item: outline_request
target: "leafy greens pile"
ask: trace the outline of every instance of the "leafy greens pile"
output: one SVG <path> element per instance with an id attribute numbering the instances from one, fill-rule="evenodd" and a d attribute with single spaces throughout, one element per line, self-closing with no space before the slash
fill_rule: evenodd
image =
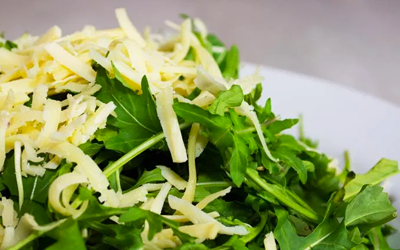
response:
<path id="1" fill-rule="evenodd" d="M 258 102 L 261 96 L 262 88 L 261 82 L 250 94 L 245 95 L 240 85 L 233 85 L 230 89 L 221 91 L 213 103 L 206 108 L 176 100 L 172 107 L 180 120 L 180 126 L 185 142 L 189 136 L 192 124 L 200 124 L 200 134 L 210 141 L 196 161 L 197 182 L 194 203 L 198 202 L 208 195 L 232 186 L 230 193 L 213 201 L 204 208 L 204 212 L 219 212 L 218 221 L 227 226 L 245 225 L 249 233 L 243 236 L 220 235 L 215 239 L 197 243 L 195 239 L 178 229 L 186 222 L 177 222 L 139 207 L 113 208 L 102 205 L 89 187 L 80 187 L 73 195 L 78 202 L 88 201 L 88 206 L 83 214 L 76 218 L 62 216 L 52 209 L 47 200 L 50 185 L 56 178 L 72 171 L 75 165 L 64 160 L 56 170 L 47 170 L 43 177 L 29 176 L 23 179 L 25 198 L 22 208 L 18 208 L 18 194 L 13 152 L 7 154 L 4 171 L 1 177 L 0 188 L 2 195 L 12 198 L 19 218 L 26 213 L 32 215 L 38 224 L 32 233 L 10 249 L 143 249 L 141 233 L 147 226 L 149 241 L 164 228 L 170 228 L 183 244 L 177 248 L 182 250 L 275 249 L 390 249 L 385 239 L 395 231 L 386 223 L 396 218 L 396 209 L 392 206 L 388 196 L 379 185 L 386 178 L 398 172 L 397 162 L 383 158 L 367 174 L 359 175 L 351 171 L 349 159 L 342 173 L 333 167 L 329 157 L 315 149 L 317 144 L 303 135 L 298 139 L 282 132 L 298 124 L 298 119 L 281 119 L 272 112 L 270 98 L 262 106 Z M 95 63 L 93 67 L 97 72 L 96 83 L 103 86 L 96 96 L 103 103 L 114 101 L 116 116 L 108 119 L 106 128 L 98 131 L 94 140 L 79 147 L 98 164 L 114 190 L 125 192 L 149 183 L 166 182 L 158 165 L 168 166 L 186 181 L 189 177 L 188 163 L 173 163 L 157 113 L 155 101 L 145 76 L 141 82 L 141 95 L 126 87 L 121 76 L 111 77 L 105 69 Z M 211 51 L 212 45 L 225 46 L 216 36 L 209 34 L 205 40 L 198 36 L 204 47 L 211 52 L 225 79 L 237 78 L 239 69 L 239 53 L 236 45 L 222 52 Z M 253 106 L 272 157 L 267 155 L 251 120 L 236 110 L 244 101 Z M 183 196 L 183 192 L 173 187 L 169 192 L 178 198 Z M 173 210 L 165 203 L 162 214 L 173 214 Z M 193 100 L 202 91 L 195 89 L 188 99 Z M 185 59 L 194 60 L 196 56 L 191 49 Z M 11 50 L 12 43 L 0 44 Z M 156 197 L 157 192 L 151 192 L 148 196 Z"/>

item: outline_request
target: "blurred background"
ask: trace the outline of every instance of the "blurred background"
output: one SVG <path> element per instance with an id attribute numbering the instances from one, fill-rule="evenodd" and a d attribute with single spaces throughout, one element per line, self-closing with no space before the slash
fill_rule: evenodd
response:
<path id="1" fill-rule="evenodd" d="M 26 31 L 36 35 L 41 34 L 54 24 L 61 27 L 64 35 L 80 29 L 87 24 L 95 25 L 98 29 L 118 27 L 113 10 L 118 7 L 126 7 L 135 26 L 141 30 L 149 24 L 155 31 L 165 28 L 163 21 L 167 19 L 179 22 L 179 14 L 183 13 L 203 19 L 211 32 L 215 33 L 229 45 L 235 43 L 240 49 L 242 60 L 323 78 L 351 88 L 355 88 L 361 91 L 400 105 L 400 1 L 392 0 L 250 0 L 150 0 L 143 1 L 133 0 L 106 1 L 108 0 L 71 0 L 65 1 L 43 0 L 0 0 L 0 31 L 5 31 L 8 38 L 16 38 Z"/>

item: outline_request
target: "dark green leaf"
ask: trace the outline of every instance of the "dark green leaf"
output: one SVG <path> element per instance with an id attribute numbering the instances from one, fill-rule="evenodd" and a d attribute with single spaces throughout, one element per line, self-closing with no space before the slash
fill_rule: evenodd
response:
<path id="1" fill-rule="evenodd" d="M 240 106 L 243 101 L 243 92 L 240 86 L 238 85 L 233 85 L 229 90 L 223 91 L 218 92 L 218 96 L 210 106 L 208 111 L 212 114 L 216 114 L 222 116 L 224 116 L 225 110 L 228 108 Z"/>
<path id="2" fill-rule="evenodd" d="M 58 227 L 54 229 L 48 233 L 53 238 L 57 240 L 57 242 L 46 249 L 49 250 L 72 250 L 70 249 L 79 250 L 86 250 L 85 243 L 82 237 L 82 234 L 79 228 L 77 221 L 71 219 L 67 219 L 69 220 L 65 222 Z"/>
<path id="3" fill-rule="evenodd" d="M 98 143 L 95 143 L 87 142 L 78 146 L 86 154 L 90 156 L 93 156 L 99 152 L 103 147 L 103 145 Z"/>
<path id="4" fill-rule="evenodd" d="M 21 217 L 26 213 L 30 214 L 30 215 L 34 216 L 35 220 L 39 225 L 43 225 L 47 224 L 51 222 L 49 213 L 48 212 L 44 204 L 40 204 L 34 201 L 28 200 L 24 200 L 23 204 L 21 208 L 18 213 L 18 216 Z"/>
<path id="5" fill-rule="evenodd" d="M 137 228 L 123 225 L 109 224 L 103 224 L 95 221 L 87 224 L 88 227 L 104 235 L 103 236 L 102 242 L 110 246 L 123 250 L 138 250 L 143 249 L 143 245 L 140 234 L 142 230 Z"/>
<path id="6" fill-rule="evenodd" d="M 131 89 L 127 88 L 116 78 L 109 78 L 105 69 L 101 68 L 97 71 L 96 83 L 102 86 L 101 90 L 98 92 L 97 97 L 100 101 L 107 103 L 111 101 L 117 106 L 115 110 L 117 117 L 110 117 L 108 120 L 108 124 L 120 129 L 117 136 L 106 136 L 105 146 L 109 149 L 125 153 L 137 146 L 152 136 L 158 133 L 162 130 L 157 114 L 156 109 L 155 102 L 150 90 L 146 77 L 143 78 L 141 89 L 143 93 L 140 96 Z"/>
<path id="7" fill-rule="evenodd" d="M 287 150 L 281 149 L 283 150 L 279 149 L 276 151 L 272 152 L 273 156 L 294 169 L 297 173 L 299 176 L 299 178 L 304 185 L 307 181 L 307 170 L 303 163 L 303 161 L 299 159 L 296 155 L 291 152 Z"/>
<path id="8" fill-rule="evenodd" d="M 48 190 L 50 185 L 57 176 L 57 170 L 46 170 L 45 174 L 42 177 L 38 176 L 34 176 L 22 177 L 23 187 L 25 198 L 27 199 L 36 201 L 40 203 L 45 203 L 47 199 L 48 195 Z M 12 195 L 18 196 L 18 190 L 16 180 L 15 170 L 14 163 L 14 155 L 8 155 L 4 165 L 5 166 L 4 171 L 2 177 L 4 185 L 6 185 Z"/>
<path id="9" fill-rule="evenodd" d="M 13 42 L 9 40 L 5 40 L 7 41 L 5 43 L 1 43 L 0 41 L 0 48 L 4 48 L 10 51 L 14 48 L 15 48 L 19 47 Z"/>
<path id="10" fill-rule="evenodd" d="M 158 168 L 156 168 L 150 171 L 145 170 L 143 174 L 141 176 L 138 181 L 134 186 L 133 189 L 141 186 L 144 184 L 148 183 L 152 183 L 165 180 L 163 176 L 161 174 L 161 170 Z"/>
<path id="11" fill-rule="evenodd" d="M 240 186 L 243 182 L 248 164 L 248 159 L 250 155 L 249 149 L 247 148 L 246 144 L 241 141 L 236 135 L 234 138 L 234 147 L 232 153 L 232 155 L 230 161 L 230 171 L 233 182 L 238 186 Z"/>
<path id="12" fill-rule="evenodd" d="M 192 92 L 187 98 L 187 99 L 192 100 L 193 100 L 201 93 L 201 89 L 200 89 L 196 87 Z"/>

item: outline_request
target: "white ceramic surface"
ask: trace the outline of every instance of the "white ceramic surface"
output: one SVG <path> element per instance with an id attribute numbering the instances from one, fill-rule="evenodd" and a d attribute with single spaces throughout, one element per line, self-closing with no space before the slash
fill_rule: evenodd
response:
<path id="1" fill-rule="evenodd" d="M 356 173 L 364 173 L 383 157 L 400 161 L 400 108 L 380 99 L 319 79 L 272 68 L 262 67 L 260 72 L 264 77 L 262 103 L 271 96 L 273 112 L 284 118 L 293 118 L 303 114 L 305 132 L 307 136 L 319 140 L 319 149 L 332 157 L 337 157 L 343 164 L 343 153 L 346 148 L 350 152 L 352 168 Z M 383 185 L 394 201 L 395 208 L 400 209 L 400 175 L 396 175 Z M 242 66 L 241 76 L 253 73 L 256 69 L 256 65 L 247 63 Z M 392 237 L 391 241 L 392 247 L 400 247 L 400 242 Z M 400 230 L 400 218 L 391 224 Z M 290 132 L 297 134 L 297 128 Z"/>

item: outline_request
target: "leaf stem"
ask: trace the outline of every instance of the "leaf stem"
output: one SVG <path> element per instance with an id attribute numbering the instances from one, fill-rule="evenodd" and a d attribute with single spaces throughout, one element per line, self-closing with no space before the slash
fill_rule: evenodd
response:
<path id="1" fill-rule="evenodd" d="M 247 168 L 246 172 L 246 176 L 249 178 L 262 189 L 268 192 L 274 196 L 282 203 L 298 212 L 313 221 L 317 222 L 321 220 L 321 219 L 315 212 L 303 207 L 294 201 L 292 197 L 291 197 L 287 194 L 288 190 L 286 190 L 279 186 L 268 183 L 260 177 L 256 171 L 252 171 L 252 169 L 248 168 Z"/>
<path id="2" fill-rule="evenodd" d="M 251 127 L 249 128 L 237 131 L 235 132 L 238 134 L 242 134 L 254 132 L 256 131 L 255 127 Z M 261 127 L 265 127 L 273 123 L 279 119 L 279 116 L 277 116 L 273 118 L 272 119 L 265 122 L 261 123 Z"/>
<path id="3" fill-rule="evenodd" d="M 149 148 L 165 138 L 165 136 L 163 132 L 161 132 L 156 135 L 148 139 L 138 146 L 134 148 L 130 151 L 117 160 L 107 167 L 104 169 L 103 173 L 106 177 L 110 176 L 119 169 L 125 164 Z M 186 122 L 179 125 L 181 130 L 186 128 L 190 126 L 192 124 Z"/>

